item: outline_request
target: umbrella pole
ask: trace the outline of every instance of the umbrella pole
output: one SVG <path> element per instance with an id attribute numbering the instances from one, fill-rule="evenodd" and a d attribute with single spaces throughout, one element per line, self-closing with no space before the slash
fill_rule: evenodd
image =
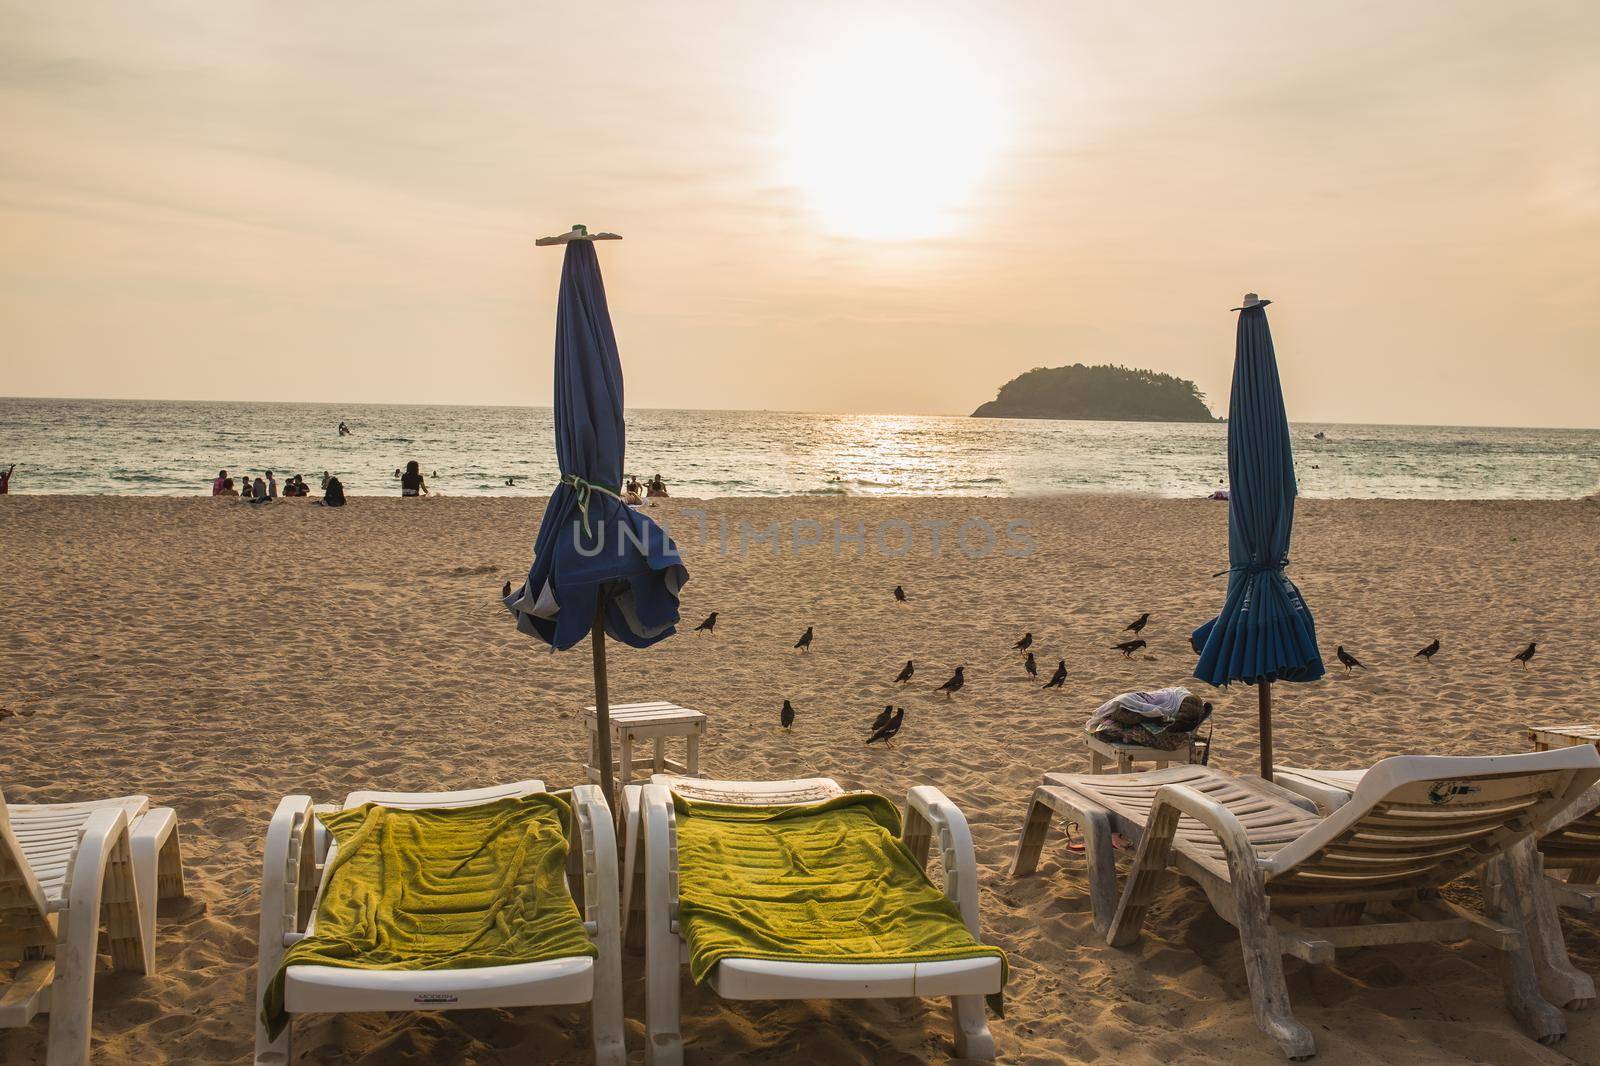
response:
<path id="1" fill-rule="evenodd" d="M 1273 764 L 1272 751 L 1271 715 L 1272 711 L 1271 682 L 1262 681 L 1258 683 L 1260 746 L 1260 768 L 1261 776 L 1264 780 L 1271 781 Z"/>
<path id="2" fill-rule="evenodd" d="M 592 634 L 593 662 L 596 717 L 596 758 L 600 771 L 600 786 L 608 806 L 614 813 L 617 809 L 613 792 L 611 741 L 605 636 L 605 598 L 602 594 L 598 599 Z"/>

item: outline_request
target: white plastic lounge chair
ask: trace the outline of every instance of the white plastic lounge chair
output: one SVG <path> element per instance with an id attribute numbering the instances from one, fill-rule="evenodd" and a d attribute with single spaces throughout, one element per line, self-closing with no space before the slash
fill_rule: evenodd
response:
<path id="1" fill-rule="evenodd" d="M 284 999 L 288 1014 L 476 1009 L 591 1003 L 596 1062 L 605 1066 L 622 1066 L 626 1059 L 622 1015 L 616 852 L 612 816 L 597 786 L 583 785 L 572 790 L 572 807 L 579 831 L 569 854 L 568 882 L 598 954 L 495 967 L 417 971 L 356 969 L 316 965 L 289 965 L 285 975 Z M 285 796 L 268 828 L 262 892 L 257 995 L 252 1005 L 256 1018 L 256 1065 L 291 1063 L 292 1022 L 272 1041 L 259 1015 L 263 994 L 281 964 L 286 948 L 314 929 L 314 915 L 333 846 L 330 834 L 314 819 L 313 810 L 340 810 L 371 803 L 406 809 L 470 806 L 545 791 L 542 781 L 528 780 L 506 785 L 463 791 L 428 793 L 352 792 L 341 805 L 314 808 L 309 796 Z"/>
<path id="2" fill-rule="evenodd" d="M 1549 999 L 1569 1009 L 1587 1009 L 1595 1004 L 1596 991 L 1593 979 L 1571 964 L 1555 907 L 1562 907 L 1591 915 L 1600 914 L 1600 886 L 1595 883 L 1600 874 L 1600 785 L 1591 787 L 1536 828 L 1538 858 L 1522 847 L 1510 855 L 1514 871 L 1527 892 L 1530 924 L 1529 939 L 1543 991 Z M 1359 787 L 1367 770 L 1320 770 L 1280 766 L 1274 773 L 1275 783 L 1313 801 L 1325 814 L 1343 807 Z M 1567 870 L 1566 879 L 1556 876 L 1551 870 Z"/>
<path id="3" fill-rule="evenodd" d="M 100 931 L 105 926 L 114 968 L 148 974 L 155 970 L 155 920 L 158 900 L 183 897 L 184 889 L 176 816 L 170 808 L 151 808 L 147 796 L 131 796 L 77 803 L 8 805 L 0 793 L 0 958 L 22 961 L 10 984 L 0 985 L 0 1028 L 24 1026 L 39 1012 L 50 1014 L 47 1053 L 48 1066 L 81 1066 L 89 1061 L 94 976 Z"/>
<path id="4" fill-rule="evenodd" d="M 647 1063 L 657 1066 L 676 1066 L 684 1060 L 680 1024 L 680 971 L 689 954 L 677 926 L 676 818 L 671 791 L 687 798 L 764 806 L 819 801 L 845 792 L 828 778 L 759 782 L 725 781 L 654 775 L 648 784 L 628 786 L 624 798 L 630 875 L 643 883 L 630 883 L 630 896 L 642 895 L 647 975 Z M 985 996 L 1001 991 L 1003 967 L 999 958 L 893 964 L 792 962 L 757 959 L 723 959 L 712 971 L 706 982 L 722 998 L 738 1000 L 839 999 L 951 997 L 956 1055 L 969 1059 L 992 1060 L 996 1050 L 986 1022 Z M 936 788 L 921 785 L 908 792 L 901 839 L 917 859 L 924 862 L 930 842 L 937 835 L 946 895 L 957 904 L 969 933 L 979 939 L 977 870 L 968 826 L 959 809 Z"/>
<path id="5" fill-rule="evenodd" d="M 1566 1035 L 1565 1017 L 1539 994 L 1524 920 L 1526 886 L 1507 857 L 1518 846 L 1528 847 L 1533 828 L 1600 778 L 1600 751 L 1573 748 L 1498 758 L 1399 757 L 1383 760 L 1368 772 L 1349 802 L 1325 818 L 1312 813 L 1306 800 L 1269 783 L 1194 765 L 1132 775 L 1046 775 L 1024 819 L 1012 875 L 1028 874 L 1036 868 L 1052 812 L 1076 822 L 1083 830 L 1094 924 L 1112 946 L 1136 942 L 1144 915 L 1170 868 L 1200 884 L 1218 913 L 1239 929 L 1256 1021 L 1291 1059 L 1315 1054 L 1313 1035 L 1291 1014 L 1280 956 L 1287 954 L 1311 963 L 1329 963 L 1338 948 L 1470 939 L 1499 950 L 1507 1006 L 1537 1041 L 1551 1044 Z M 1437 898 L 1439 886 L 1483 867 L 1486 917 Z M 1115 829 L 1139 844 L 1119 900 L 1111 835 Z M 1310 909 L 1332 905 L 1324 915 Z"/>

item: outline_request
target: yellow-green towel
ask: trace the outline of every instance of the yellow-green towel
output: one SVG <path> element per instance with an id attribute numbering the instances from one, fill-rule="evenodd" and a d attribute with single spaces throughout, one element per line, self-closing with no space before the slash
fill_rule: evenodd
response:
<path id="1" fill-rule="evenodd" d="M 689 946 L 691 978 L 701 982 L 718 962 L 729 957 L 829 963 L 893 963 L 995 957 L 1006 963 L 1001 949 L 977 943 L 963 923 L 958 907 L 935 887 L 900 840 L 900 813 L 890 801 L 871 793 L 852 793 L 815 804 L 780 807 L 753 807 L 687 800 L 675 795 L 679 869 L 679 927 Z"/>
<path id="2" fill-rule="evenodd" d="M 274 1038 L 289 1021 L 284 1008 L 284 968 L 301 964 L 367 969 L 421 970 L 489 967 L 596 954 L 565 882 L 570 806 L 558 796 L 543 793 L 467 807 L 406 810 L 371 804 L 318 816 L 338 845 L 316 913 L 315 934 L 292 945 L 264 996 L 261 1016 Z"/>

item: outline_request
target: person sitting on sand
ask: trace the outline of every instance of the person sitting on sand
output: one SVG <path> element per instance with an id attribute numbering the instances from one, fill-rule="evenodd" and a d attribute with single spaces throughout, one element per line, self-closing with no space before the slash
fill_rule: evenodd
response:
<path id="1" fill-rule="evenodd" d="M 644 502 L 643 495 L 643 486 L 634 475 L 625 484 L 622 499 L 624 503 L 634 506 L 639 506 Z"/>
<path id="2" fill-rule="evenodd" d="M 670 495 L 661 476 L 658 472 L 649 482 L 647 495 L 651 498 L 661 497 L 666 498 Z"/>
<path id="3" fill-rule="evenodd" d="M 270 501 L 267 484 L 262 476 L 258 475 L 254 480 L 251 493 L 251 500 L 255 503 L 265 503 Z"/>
<path id="4" fill-rule="evenodd" d="M 330 476 L 326 478 L 323 488 L 325 494 L 322 500 L 317 501 L 319 505 L 330 507 L 341 507 L 345 505 L 345 497 L 342 485 L 338 478 Z"/>
<path id="5" fill-rule="evenodd" d="M 247 473 L 241 477 L 240 492 L 241 498 L 246 499 L 252 498 L 253 490 L 251 480 Z"/>
<path id="6" fill-rule="evenodd" d="M 223 477 L 221 487 L 214 492 L 214 496 L 225 497 L 231 497 L 238 498 L 239 492 L 235 486 L 234 480 L 230 477 Z"/>
<path id="7" fill-rule="evenodd" d="M 229 480 L 226 469 L 221 469 L 214 480 L 212 487 L 212 495 L 217 496 L 222 495 L 222 489 L 225 482 Z"/>
<path id="8" fill-rule="evenodd" d="M 401 479 L 402 497 L 414 497 L 431 495 L 419 468 L 417 460 L 412 460 L 407 465 Z"/>

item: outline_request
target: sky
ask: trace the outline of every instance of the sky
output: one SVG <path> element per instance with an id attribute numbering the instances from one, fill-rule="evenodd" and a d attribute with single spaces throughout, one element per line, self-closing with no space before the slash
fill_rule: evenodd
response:
<path id="1" fill-rule="evenodd" d="M 1600 5 L 1587 0 L 1275 3 L 744 3 L 341 2 L 0 0 L 0 395 L 547 404 L 560 254 L 532 242 L 579 222 L 626 238 L 599 246 L 632 406 L 965 414 L 1031 367 L 1112 361 L 1192 378 L 1225 411 L 1237 304 L 1247 289 L 1266 295 L 1292 420 L 1593 427 L 1600 422 Z"/>

